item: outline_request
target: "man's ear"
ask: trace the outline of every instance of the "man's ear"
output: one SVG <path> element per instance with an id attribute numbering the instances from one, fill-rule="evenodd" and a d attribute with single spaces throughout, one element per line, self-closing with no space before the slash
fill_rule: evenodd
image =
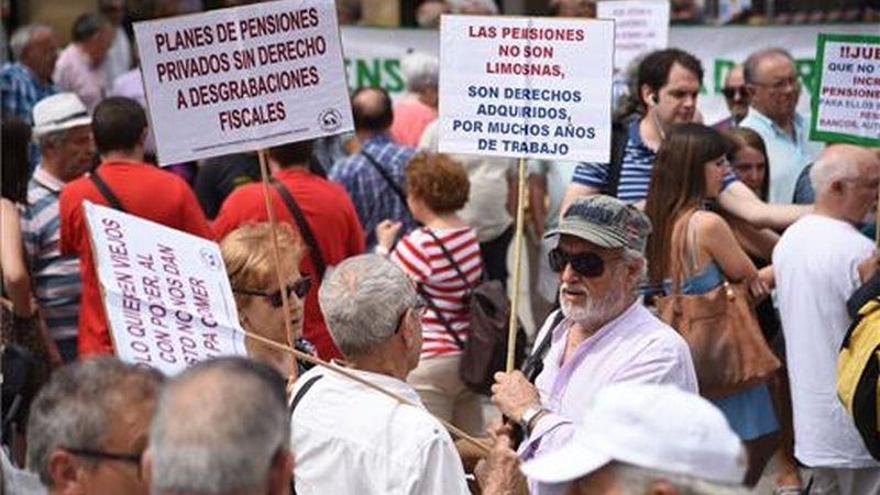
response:
<path id="1" fill-rule="evenodd" d="M 679 491 L 672 484 L 667 481 L 663 480 L 657 480 L 659 481 L 654 481 L 649 489 L 646 493 L 649 495 L 679 495 Z"/>
<path id="2" fill-rule="evenodd" d="M 639 91 L 641 97 L 641 101 L 649 108 L 656 104 L 654 99 L 656 92 L 647 84 L 642 84 Z"/>
<path id="3" fill-rule="evenodd" d="M 290 488 L 293 478 L 294 460 L 293 455 L 289 449 L 282 447 L 276 453 L 273 459 L 267 478 L 267 493 L 271 495 L 288 495 L 290 492 Z"/>
<path id="4" fill-rule="evenodd" d="M 47 461 L 48 465 L 48 470 L 51 481 L 52 492 L 65 495 L 74 495 L 84 493 L 84 489 L 81 485 L 80 473 L 81 467 L 79 462 L 76 456 L 64 450 L 57 449 L 50 453 Z"/>

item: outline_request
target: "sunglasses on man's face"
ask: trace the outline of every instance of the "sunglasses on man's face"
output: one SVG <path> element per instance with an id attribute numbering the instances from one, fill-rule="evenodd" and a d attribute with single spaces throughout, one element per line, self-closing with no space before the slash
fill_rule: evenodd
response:
<path id="1" fill-rule="evenodd" d="M 561 273 L 569 263 L 577 273 L 588 278 L 593 278 L 601 276 L 604 272 L 605 268 L 606 260 L 596 253 L 591 252 L 589 253 L 575 254 L 569 253 L 559 248 L 554 248 L 548 253 L 549 262 L 551 269 L 557 273 Z"/>
<path id="2" fill-rule="evenodd" d="M 745 87 L 726 87 L 722 89 L 722 93 L 726 99 L 730 100 L 734 99 L 735 96 L 741 99 L 745 99 L 746 95 Z"/>
<path id="3" fill-rule="evenodd" d="M 311 277 L 305 276 L 287 285 L 285 289 L 288 299 L 294 294 L 300 299 L 304 299 L 311 287 Z M 279 308 L 283 306 L 282 295 L 280 290 L 272 292 L 253 291 L 242 289 L 233 289 L 234 293 L 247 295 L 258 296 L 266 298 L 270 305 L 275 308 Z"/>

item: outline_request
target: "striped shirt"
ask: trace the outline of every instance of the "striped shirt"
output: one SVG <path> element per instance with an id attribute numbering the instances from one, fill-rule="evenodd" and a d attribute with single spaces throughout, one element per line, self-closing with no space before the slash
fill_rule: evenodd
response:
<path id="1" fill-rule="evenodd" d="M 35 296 L 44 316 L 51 336 L 55 339 L 76 337 L 77 333 L 81 288 L 79 262 L 76 256 L 62 256 L 59 247 L 60 236 L 59 195 L 64 183 L 50 174 L 40 166 L 35 171 L 29 183 L 27 203 L 22 212 L 22 227 L 23 239 L 33 281 Z"/>
<path id="2" fill-rule="evenodd" d="M 414 231 L 400 240 L 390 258 L 405 270 L 423 288 L 423 295 L 427 295 L 456 333 L 462 342 L 466 342 L 469 334 L 469 312 L 465 299 L 469 289 L 476 286 L 481 279 L 483 270 L 479 246 L 475 230 L 469 227 L 448 229 L 433 229 L 434 233 L 450 253 L 468 281 L 467 286 L 433 237 L 423 228 Z M 461 352 L 455 340 L 430 306 L 422 319 L 423 335 L 422 358 Z"/>
<path id="3" fill-rule="evenodd" d="M 634 118 L 628 128 L 628 138 L 622 158 L 617 196 L 623 203 L 632 204 L 647 199 L 656 153 L 645 145 L 641 137 L 639 129 L 640 120 Z M 573 183 L 600 189 L 604 189 L 610 178 L 610 163 L 581 163 L 576 168 L 572 178 Z M 737 179 L 729 169 L 724 178 L 723 189 Z"/>

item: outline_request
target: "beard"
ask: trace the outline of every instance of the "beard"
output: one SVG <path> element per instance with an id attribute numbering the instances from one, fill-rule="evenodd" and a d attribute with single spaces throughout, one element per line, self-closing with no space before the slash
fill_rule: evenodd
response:
<path id="1" fill-rule="evenodd" d="M 565 299 L 564 297 L 560 297 L 560 304 L 563 315 L 584 327 L 593 327 L 606 322 L 616 314 L 618 307 L 626 298 L 623 290 L 610 290 L 601 295 L 592 294 L 583 284 L 567 284 L 563 283 L 560 288 L 560 295 L 565 291 L 570 289 L 585 293 L 586 300 L 582 303 L 574 303 Z"/>

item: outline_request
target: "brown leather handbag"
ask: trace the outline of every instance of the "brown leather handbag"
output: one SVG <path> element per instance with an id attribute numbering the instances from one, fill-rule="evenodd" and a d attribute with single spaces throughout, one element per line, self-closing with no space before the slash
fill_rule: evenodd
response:
<path id="1" fill-rule="evenodd" d="M 673 285 L 671 294 L 656 299 L 656 305 L 660 319 L 678 331 L 689 345 L 702 395 L 708 397 L 722 397 L 731 395 L 766 381 L 782 365 L 765 341 L 754 308 L 754 302 L 746 284 L 726 282 L 705 294 L 695 295 L 682 294 L 680 288 L 683 262 L 673 263 Z M 689 228 L 693 235 L 692 249 L 688 250 L 686 242 L 681 242 L 682 259 L 689 258 L 691 273 L 695 273 L 696 261 L 694 253 L 696 245 L 696 232 Z M 689 218 L 681 223 L 688 229 L 690 222 Z"/>

